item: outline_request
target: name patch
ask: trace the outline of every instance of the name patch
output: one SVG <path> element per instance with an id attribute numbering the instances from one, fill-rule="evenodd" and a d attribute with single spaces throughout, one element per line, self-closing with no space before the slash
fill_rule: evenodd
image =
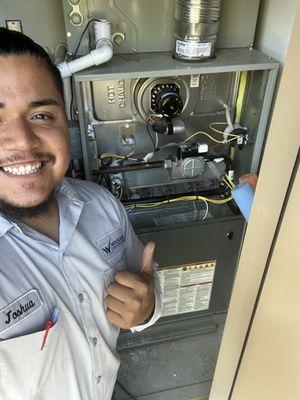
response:
<path id="1" fill-rule="evenodd" d="M 125 240 L 122 232 L 120 228 L 117 228 L 108 235 L 97 240 L 97 245 L 101 253 L 104 258 L 109 259 L 111 258 L 120 251 L 123 250 Z"/>
<path id="2" fill-rule="evenodd" d="M 32 289 L 11 303 L 0 310 L 0 333 L 2 333 L 21 322 L 36 311 L 41 307 L 43 303 L 37 290 L 36 289 Z"/>

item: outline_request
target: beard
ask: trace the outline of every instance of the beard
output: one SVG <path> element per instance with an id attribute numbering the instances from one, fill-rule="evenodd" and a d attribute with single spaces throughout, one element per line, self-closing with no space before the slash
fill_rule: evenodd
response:
<path id="1" fill-rule="evenodd" d="M 13 220 L 20 220 L 20 221 L 28 219 L 32 219 L 40 217 L 44 215 L 49 211 L 53 198 L 53 194 L 51 194 L 46 200 L 39 204 L 34 206 L 28 207 L 22 207 L 11 204 L 5 201 L 0 199 L 0 215 L 9 218 Z"/>
<path id="2" fill-rule="evenodd" d="M 0 199 L 0 215 L 15 220 L 21 220 L 32 219 L 40 217 L 44 215 L 48 212 L 51 205 L 53 199 L 54 193 L 52 192 L 48 198 L 39 204 L 34 206 L 28 207 L 24 207 L 15 205 Z M 55 157 L 53 154 L 45 152 L 34 152 L 27 155 L 27 156 L 22 153 L 11 156 L 4 159 L 0 159 L 0 166 L 10 163 L 21 162 L 26 159 L 35 160 L 43 160 L 54 163 L 55 161 Z"/>

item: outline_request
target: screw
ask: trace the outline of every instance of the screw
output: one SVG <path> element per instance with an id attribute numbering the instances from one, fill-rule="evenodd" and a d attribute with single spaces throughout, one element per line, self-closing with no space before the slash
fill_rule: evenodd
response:
<path id="1" fill-rule="evenodd" d="M 232 240 L 234 235 L 234 232 L 233 231 L 229 231 L 226 235 L 226 237 L 229 239 L 227 240 Z"/>

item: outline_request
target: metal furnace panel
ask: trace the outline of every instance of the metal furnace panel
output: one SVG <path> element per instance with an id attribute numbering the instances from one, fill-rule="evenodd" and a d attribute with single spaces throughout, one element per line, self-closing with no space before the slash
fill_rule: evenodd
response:
<path id="1" fill-rule="evenodd" d="M 125 40 L 121 46 L 114 45 L 115 53 L 149 52 L 160 51 L 171 51 L 175 50 L 174 29 L 174 10 L 175 0 L 120 0 L 90 0 L 86 1 L 70 0 L 63 0 L 64 15 L 69 49 L 72 53 L 75 49 L 81 34 L 89 19 L 94 18 L 105 18 L 112 22 L 112 34 L 120 34 Z M 247 47 L 253 43 L 260 0 L 227 0 L 222 2 L 220 21 L 220 30 L 217 44 L 217 48 L 240 47 Z M 83 41 L 80 54 L 87 52 L 87 41 Z"/>

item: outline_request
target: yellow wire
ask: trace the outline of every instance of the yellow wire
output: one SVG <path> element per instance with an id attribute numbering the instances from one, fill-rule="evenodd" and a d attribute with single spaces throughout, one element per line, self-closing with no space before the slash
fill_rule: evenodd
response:
<path id="1" fill-rule="evenodd" d="M 159 202 L 146 203 L 131 205 L 127 205 L 130 207 L 130 211 L 134 208 L 150 208 L 155 207 L 166 204 L 174 203 L 180 201 L 196 201 L 194 200 L 206 201 L 210 203 L 217 204 L 224 204 L 232 200 L 233 199 L 231 196 L 227 198 L 223 199 L 210 199 L 206 197 L 200 196 L 184 196 L 176 198 L 167 200 L 166 200 Z"/>
<path id="2" fill-rule="evenodd" d="M 228 184 L 230 188 L 233 189 L 235 186 L 233 182 L 229 177 L 228 175 L 225 175 L 223 178 L 227 184 L 227 186 Z"/>
<path id="3" fill-rule="evenodd" d="M 206 136 L 213 141 L 217 143 L 224 143 L 223 141 L 219 141 L 215 139 L 211 136 L 205 132 L 201 131 L 197 131 L 199 132 L 196 132 L 186 139 L 183 141 L 186 142 L 190 140 L 197 135 L 202 134 Z"/>
<path id="4" fill-rule="evenodd" d="M 133 155 L 135 154 L 135 149 L 126 155 L 119 155 L 111 153 L 104 153 L 99 156 L 100 162 L 102 165 L 102 161 L 105 157 L 109 157 L 119 159 L 124 159 L 128 158 Z"/>
<path id="5" fill-rule="evenodd" d="M 231 184 L 230 186 L 228 182 L 223 176 L 222 179 L 223 181 L 230 190 L 232 189 Z"/>
<path id="6" fill-rule="evenodd" d="M 104 153 L 99 156 L 100 160 L 101 160 L 107 157 L 115 158 L 120 159 L 124 159 L 129 157 L 135 154 L 135 149 L 126 155 L 119 155 L 111 153 Z"/>
<path id="7" fill-rule="evenodd" d="M 101 160 L 107 157 L 118 158 L 123 159 L 123 156 L 111 153 L 102 153 L 104 154 L 100 155 L 99 159 L 100 157 Z"/>
<path id="8" fill-rule="evenodd" d="M 226 177 L 233 189 L 235 186 L 235 185 L 232 179 L 231 180 L 227 174 Z"/>
<path id="9" fill-rule="evenodd" d="M 213 122 L 209 124 L 209 128 L 215 132 L 223 135 L 223 136 L 227 135 L 226 136 L 234 137 L 235 139 L 239 137 L 238 135 L 230 134 L 232 133 L 227 133 L 223 131 L 217 130 L 219 129 L 213 128 L 212 124 L 213 125 L 218 124 L 226 124 L 228 123 L 219 122 L 221 123 L 217 122 Z"/>

